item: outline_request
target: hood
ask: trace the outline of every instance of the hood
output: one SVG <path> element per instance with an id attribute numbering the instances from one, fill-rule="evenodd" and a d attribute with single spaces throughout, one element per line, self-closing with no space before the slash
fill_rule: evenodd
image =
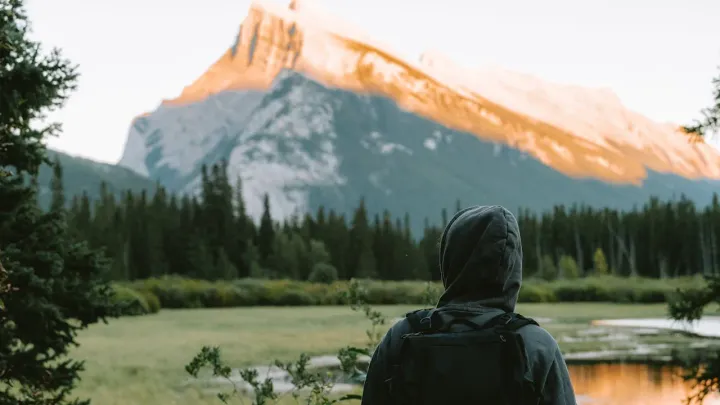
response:
<path id="1" fill-rule="evenodd" d="M 511 212 L 500 206 L 476 206 L 460 210 L 449 222 L 442 235 L 440 243 L 440 262 L 441 276 L 445 291 L 438 303 L 438 307 L 450 304 L 468 304 L 501 309 L 507 312 L 514 311 L 518 296 L 522 278 L 522 247 L 517 220 Z"/>

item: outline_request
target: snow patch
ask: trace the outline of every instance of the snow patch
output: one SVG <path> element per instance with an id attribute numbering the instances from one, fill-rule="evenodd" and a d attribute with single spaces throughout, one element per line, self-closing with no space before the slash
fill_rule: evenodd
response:
<path id="1" fill-rule="evenodd" d="M 428 149 L 433 151 L 437 149 L 437 140 L 432 138 L 428 138 L 424 140 L 423 145 Z"/>
<path id="2" fill-rule="evenodd" d="M 244 127 L 248 119 L 252 116 L 264 97 L 265 92 L 249 91 L 228 91 L 223 93 L 212 95 L 200 102 L 181 106 L 161 105 L 152 115 L 138 118 L 132 125 L 124 152 L 119 164 L 149 177 L 157 169 L 165 167 L 175 170 L 181 175 L 191 174 L 196 169 L 198 164 L 225 139 L 231 138 L 234 134 L 228 133 L 228 128 Z M 148 163 L 148 157 L 155 160 Z M 248 125 L 254 124 L 252 120 Z"/>
<path id="3" fill-rule="evenodd" d="M 263 196 L 267 194 L 271 202 L 271 215 L 275 218 L 286 218 L 290 215 L 304 213 L 309 209 L 307 187 L 311 186 L 344 184 L 345 180 L 339 174 L 340 161 L 335 152 L 332 141 L 337 137 L 333 125 L 332 107 L 320 92 L 313 91 L 312 86 L 305 84 L 295 86 L 283 97 L 272 100 L 263 107 L 255 110 L 247 125 L 237 139 L 237 145 L 229 155 L 229 178 L 241 177 L 243 182 L 243 196 L 246 201 L 248 214 L 259 219 L 263 210 Z"/>
<path id="4" fill-rule="evenodd" d="M 370 150 L 374 150 L 383 155 L 387 155 L 397 151 L 405 153 L 409 155 L 413 155 L 413 151 L 409 148 L 403 145 L 396 143 L 385 141 L 383 135 L 377 131 L 373 131 L 360 141 L 361 145 L 366 149 Z"/>

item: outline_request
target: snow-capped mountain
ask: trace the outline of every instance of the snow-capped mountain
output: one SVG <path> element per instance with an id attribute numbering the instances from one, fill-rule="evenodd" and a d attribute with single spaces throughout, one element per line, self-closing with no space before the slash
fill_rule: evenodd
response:
<path id="1" fill-rule="evenodd" d="M 706 202 L 716 186 L 709 180 L 720 179 L 720 152 L 705 144 L 691 142 L 670 125 L 659 124 L 625 108 L 611 91 L 548 83 L 531 76 L 495 68 L 472 70 L 458 66 L 438 52 L 426 52 L 417 61 L 401 59 L 388 47 L 348 24 L 295 0 L 287 7 L 254 2 L 231 48 L 175 99 L 163 101 L 156 111 L 134 119 L 120 164 L 185 193 L 197 191 L 200 165 L 227 158 L 232 177 L 242 176 L 249 213 L 259 215 L 263 193 L 269 193 L 275 217 L 314 209 L 321 204 L 346 212 L 364 195 L 371 209 L 422 216 L 437 215 L 441 207 L 450 206 L 456 198 L 468 203 L 500 203 L 512 207 L 546 208 L 556 203 L 582 202 L 621 207 L 644 201 L 649 195 L 668 196 L 683 193 Z"/>

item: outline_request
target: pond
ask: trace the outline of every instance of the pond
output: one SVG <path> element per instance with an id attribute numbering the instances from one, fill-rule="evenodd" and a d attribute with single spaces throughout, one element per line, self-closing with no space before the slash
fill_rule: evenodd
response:
<path id="1" fill-rule="evenodd" d="M 690 386 L 679 377 L 680 369 L 674 367 L 644 364 L 616 363 L 570 364 L 568 368 L 576 392 L 578 405 L 682 405 L 684 400 L 690 392 Z M 276 390 L 282 392 L 292 389 L 292 385 L 289 381 L 286 374 L 277 369 L 259 368 L 260 375 L 267 375 L 273 378 Z M 311 362 L 312 366 L 337 372 L 339 366 L 336 356 L 322 356 L 314 358 Z M 346 392 L 357 388 L 356 383 L 341 379 L 335 387 L 337 392 Z M 720 397 L 706 398 L 704 405 L 720 405 Z M 226 380 L 215 380 L 216 383 L 225 384 Z M 239 378 L 234 383 L 243 385 Z"/>
<path id="2" fill-rule="evenodd" d="M 578 398 L 578 404 L 615 405 L 681 405 L 689 392 L 689 385 L 679 377 L 679 369 L 666 366 L 654 366 L 643 364 L 592 364 L 588 365 L 568 365 L 571 378 Z M 705 405 L 719 405 L 720 401 L 717 397 L 705 399 Z"/>

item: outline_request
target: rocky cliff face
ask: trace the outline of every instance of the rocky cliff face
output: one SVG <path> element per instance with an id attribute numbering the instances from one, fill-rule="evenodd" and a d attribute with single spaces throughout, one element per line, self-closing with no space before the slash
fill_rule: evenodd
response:
<path id="1" fill-rule="evenodd" d="M 472 71 L 457 66 L 437 52 L 427 52 L 417 61 L 402 60 L 383 44 L 318 10 L 293 1 L 288 8 L 256 2 L 251 7 L 231 48 L 175 99 L 165 100 L 156 111 L 137 118 L 132 125 L 121 164 L 181 191 L 196 191 L 200 165 L 227 158 L 233 175 L 243 177 L 250 213 L 260 210 L 260 195 L 269 192 L 276 216 L 312 209 L 319 204 L 355 205 L 360 195 L 376 199 L 378 208 L 392 207 L 399 200 L 398 211 L 417 211 L 407 199 L 408 194 L 420 198 L 431 189 L 442 189 L 445 206 L 457 197 L 469 202 L 500 202 L 511 205 L 544 207 L 556 202 L 600 202 L 597 193 L 619 197 L 614 203 L 629 204 L 650 194 L 676 193 L 682 188 L 701 199 L 710 194 L 709 182 L 702 180 L 720 178 L 720 153 L 705 144 L 691 143 L 672 127 L 655 123 L 625 108 L 611 92 L 550 84 L 526 75 L 495 69 Z M 553 188 L 571 187 L 546 196 L 526 194 L 512 189 Z M 414 183 L 423 193 L 406 189 Z M 429 212 L 437 212 L 438 206 L 428 205 Z"/>

